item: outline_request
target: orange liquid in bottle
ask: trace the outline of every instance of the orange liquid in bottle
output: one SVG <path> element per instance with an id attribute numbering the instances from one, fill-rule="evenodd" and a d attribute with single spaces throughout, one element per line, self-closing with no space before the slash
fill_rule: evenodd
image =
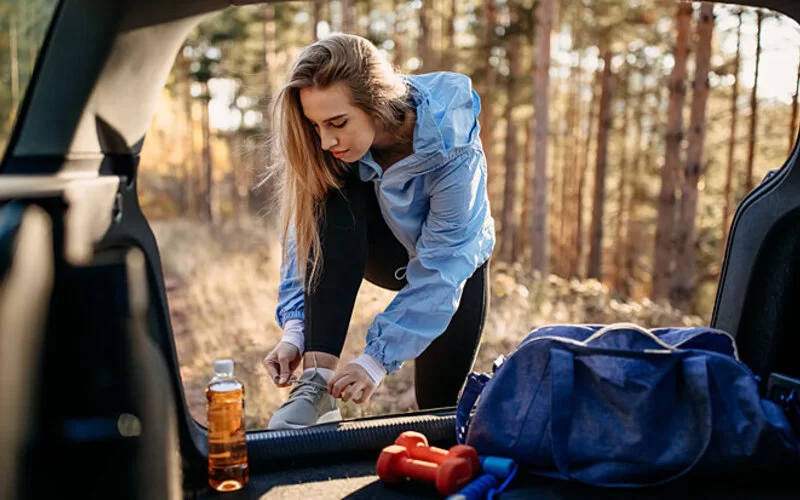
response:
<path id="1" fill-rule="evenodd" d="M 232 491 L 239 490 L 247 484 L 249 475 L 245 434 L 244 409 L 244 388 L 241 382 L 233 377 L 231 368 L 230 373 L 218 374 L 213 378 L 206 388 L 208 420 L 208 473 L 210 486 L 218 491 Z"/>

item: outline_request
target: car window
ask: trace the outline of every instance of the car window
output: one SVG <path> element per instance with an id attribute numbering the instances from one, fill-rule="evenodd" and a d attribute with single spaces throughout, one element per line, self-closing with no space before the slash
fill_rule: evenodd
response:
<path id="1" fill-rule="evenodd" d="M 4 154 L 33 71 L 49 25 L 57 7 L 58 0 L 0 0 L 0 74 L 0 155 Z"/>
<path id="2" fill-rule="evenodd" d="M 474 370 L 489 371 L 493 357 L 508 352 L 534 327 L 549 323 L 605 323 L 628 320 L 645 326 L 709 324 L 729 226 L 738 203 L 771 171 L 781 167 L 796 143 L 799 116 L 800 38 L 797 24 L 782 14 L 737 6 L 632 1 L 568 2 L 559 12 L 551 1 L 453 2 L 414 2 L 291 2 L 230 8 L 204 21 L 189 37 L 177 57 L 144 145 L 139 178 L 140 202 L 156 234 L 163 261 L 173 329 L 188 403 L 197 421 L 205 422 L 203 387 L 211 375 L 214 358 L 232 357 L 247 389 L 247 428 L 263 430 L 290 390 L 273 386 L 261 361 L 282 336 L 275 319 L 281 263 L 274 182 L 261 183 L 268 162 L 267 145 L 274 129 L 266 109 L 296 54 L 316 37 L 343 31 L 367 37 L 404 74 L 452 71 L 468 75 L 481 100 L 480 135 L 488 166 L 488 197 L 497 232 L 490 268 L 490 305 Z M 400 413 L 416 409 L 413 360 L 386 378 L 367 404 L 340 403 L 344 418 Z M 397 293 L 364 281 L 356 302 L 341 360 L 350 361 L 363 352 L 368 328 Z M 445 355 L 438 370 L 447 371 L 451 365 Z"/>

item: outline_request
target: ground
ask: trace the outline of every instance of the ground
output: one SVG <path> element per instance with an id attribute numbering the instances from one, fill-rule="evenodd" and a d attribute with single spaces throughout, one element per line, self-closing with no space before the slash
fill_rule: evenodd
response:
<path id="1" fill-rule="evenodd" d="M 234 224 L 224 224 L 214 227 L 193 221 L 178 219 L 152 222 L 163 264 L 172 324 L 187 403 L 192 414 L 201 424 L 205 424 L 204 388 L 213 371 L 213 360 L 228 356 L 234 360 L 236 373 L 244 383 L 246 391 L 246 419 L 248 429 L 264 429 L 273 411 L 285 400 L 289 390 L 276 388 L 268 379 L 262 360 L 280 338 L 281 332 L 274 318 L 277 296 L 280 250 L 274 232 L 260 220 L 253 218 Z M 509 353 L 535 326 L 557 323 L 608 323 L 616 321 L 631 321 L 647 327 L 704 324 L 703 318 L 681 315 L 679 311 L 647 301 L 627 302 L 613 298 L 606 287 L 597 281 L 566 280 L 553 276 L 540 278 L 519 265 L 509 266 L 493 261 L 490 310 L 475 367 L 475 371 L 488 371 L 495 356 Z M 397 372 L 386 378 L 367 404 L 342 404 L 342 412 L 346 418 L 415 411 L 413 387 L 413 362 L 408 362 Z M 364 282 L 358 296 L 342 359 L 345 363 L 362 352 L 367 329 L 373 318 L 387 306 L 394 293 Z"/>

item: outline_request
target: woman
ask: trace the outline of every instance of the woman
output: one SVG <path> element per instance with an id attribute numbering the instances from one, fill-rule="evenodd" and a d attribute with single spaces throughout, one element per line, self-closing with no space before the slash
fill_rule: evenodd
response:
<path id="1" fill-rule="evenodd" d="M 285 334 L 264 361 L 276 385 L 298 384 L 270 422 L 269 429 L 297 428 L 341 418 L 334 398 L 361 403 L 368 399 L 383 378 L 408 360 L 415 359 L 415 393 L 420 409 L 453 405 L 475 359 L 488 307 L 488 261 L 496 239 L 486 191 L 486 163 L 479 137 L 479 100 L 467 76 L 450 73 L 408 76 L 396 74 L 374 45 L 359 36 L 336 34 L 312 44 L 301 51 L 276 99 L 277 151 L 282 207 L 283 259 L 276 317 Z M 336 371 L 359 287 L 363 279 L 399 293 L 368 329 L 364 353 Z M 304 370 L 298 380 L 290 378 L 302 359 Z"/>

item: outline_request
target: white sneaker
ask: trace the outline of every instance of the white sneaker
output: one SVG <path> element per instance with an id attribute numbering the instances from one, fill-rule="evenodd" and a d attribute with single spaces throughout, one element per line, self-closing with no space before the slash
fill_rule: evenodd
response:
<path id="1" fill-rule="evenodd" d="M 310 371 L 302 374 L 299 379 L 293 379 L 289 382 L 297 385 L 290 392 L 289 398 L 273 415 L 268 426 L 268 430 L 289 429 L 297 429 L 317 424 L 339 421 L 341 420 L 341 414 L 335 399 L 328 393 L 327 384 L 323 377 L 316 371 Z"/>

